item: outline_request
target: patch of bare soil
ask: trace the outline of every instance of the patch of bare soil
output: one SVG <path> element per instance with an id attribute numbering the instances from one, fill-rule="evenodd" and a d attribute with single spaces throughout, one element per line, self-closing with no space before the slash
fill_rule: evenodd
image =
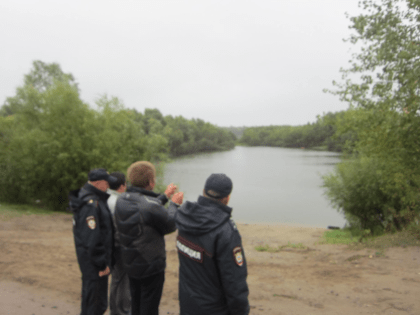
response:
<path id="1" fill-rule="evenodd" d="M 243 243 L 248 265 L 248 281 L 250 293 L 251 314 L 341 314 L 420 314 L 420 247 L 391 248 L 384 252 L 377 252 L 373 249 L 349 250 L 345 245 L 322 245 L 316 244 L 325 230 L 317 228 L 274 225 L 251 225 L 237 224 L 243 239 Z M 47 315 L 76 314 L 80 312 L 81 275 L 76 258 L 72 233 L 72 219 L 70 215 L 59 214 L 50 216 L 25 216 L 4 220 L 0 216 L 0 314 L 21 315 Z M 167 265 L 165 286 L 160 308 L 160 314 L 179 314 L 178 296 L 178 260 L 175 245 L 176 232 L 167 236 Z M 281 251 L 275 253 L 255 251 L 257 245 L 283 246 L 289 243 L 294 244 L 302 243 L 306 248 L 283 247 Z"/>

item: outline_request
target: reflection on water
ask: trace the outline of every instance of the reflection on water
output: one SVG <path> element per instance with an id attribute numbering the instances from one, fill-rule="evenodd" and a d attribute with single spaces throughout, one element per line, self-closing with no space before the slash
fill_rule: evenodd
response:
<path id="1" fill-rule="evenodd" d="M 246 223 L 264 222 L 269 223 L 299 224 L 326 227 L 330 225 L 343 226 L 345 222 L 344 218 L 333 209 L 324 195 L 321 176 L 332 171 L 335 164 L 340 161 L 340 156 L 331 152 L 313 151 L 294 149 L 263 147 L 238 147 L 230 151 L 195 155 L 177 159 L 166 167 L 164 179 L 165 183 L 173 182 L 179 185 L 179 189 L 185 193 L 185 200 L 195 201 L 202 192 L 205 180 L 212 173 L 225 173 L 233 180 L 233 190 L 229 206 L 233 207 L 233 216 L 236 221 Z"/>

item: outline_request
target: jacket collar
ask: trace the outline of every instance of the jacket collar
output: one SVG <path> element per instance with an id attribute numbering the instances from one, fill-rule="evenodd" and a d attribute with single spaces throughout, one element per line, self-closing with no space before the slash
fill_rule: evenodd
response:
<path id="1" fill-rule="evenodd" d="M 85 195 L 91 194 L 96 195 L 100 199 L 105 202 L 106 202 L 110 195 L 106 192 L 104 192 L 98 189 L 92 185 L 88 183 L 86 183 L 83 187 L 83 189 L 88 193 Z"/>
<path id="2" fill-rule="evenodd" d="M 135 186 L 131 186 L 127 188 L 127 192 L 133 192 L 138 193 L 149 196 L 157 198 L 160 195 L 156 193 L 155 192 L 138 187 Z"/>
<path id="3" fill-rule="evenodd" d="M 198 198 L 197 202 L 199 205 L 206 206 L 212 206 L 218 208 L 227 213 L 230 215 L 231 215 L 233 209 L 230 207 L 224 204 L 219 201 L 200 195 Z"/>

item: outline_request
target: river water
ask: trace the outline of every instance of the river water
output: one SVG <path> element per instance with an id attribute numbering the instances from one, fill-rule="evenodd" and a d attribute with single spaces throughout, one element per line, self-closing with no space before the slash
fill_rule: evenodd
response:
<path id="1" fill-rule="evenodd" d="M 336 163 L 340 162 L 340 155 L 336 153 L 295 149 L 264 147 L 245 147 L 237 146 L 232 151 L 201 154 L 179 158 L 166 165 L 164 179 L 164 183 L 168 184 L 172 182 L 178 185 L 180 191 L 184 191 L 184 200 L 195 201 L 202 192 L 207 177 L 212 173 L 225 173 L 233 180 L 233 189 L 229 205 L 233 210 L 232 216 L 235 221 L 243 223 L 273 223 L 322 227 L 325 228 L 329 225 L 343 227 L 345 223 L 344 217 L 335 210 L 324 195 L 323 182 L 321 176 L 332 171 Z"/>

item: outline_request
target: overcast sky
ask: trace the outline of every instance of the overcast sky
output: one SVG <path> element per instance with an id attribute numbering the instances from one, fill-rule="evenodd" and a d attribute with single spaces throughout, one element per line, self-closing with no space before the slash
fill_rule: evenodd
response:
<path id="1" fill-rule="evenodd" d="M 357 0 L 232 0 L 132 0 L 83 0 L 61 1 L 53 0 L 1 0 L 0 5 L 0 104 L 9 96 L 15 95 L 15 89 L 23 84 L 23 76 L 31 70 L 33 60 L 60 64 L 63 71 L 72 73 L 79 85 L 82 100 L 93 107 L 97 98 L 104 94 L 117 97 L 128 107 L 143 112 L 145 108 L 158 108 L 163 115 L 182 116 L 189 119 L 198 118 L 220 126 L 301 125 L 315 121 L 317 115 L 348 109 L 346 104 L 340 102 L 337 97 L 323 92 L 323 88 L 332 88 L 332 81 L 340 78 L 339 67 L 347 67 L 353 49 L 351 43 L 344 43 L 343 39 L 348 38 L 350 21 L 345 17 L 345 12 L 356 16 L 360 11 Z"/>

